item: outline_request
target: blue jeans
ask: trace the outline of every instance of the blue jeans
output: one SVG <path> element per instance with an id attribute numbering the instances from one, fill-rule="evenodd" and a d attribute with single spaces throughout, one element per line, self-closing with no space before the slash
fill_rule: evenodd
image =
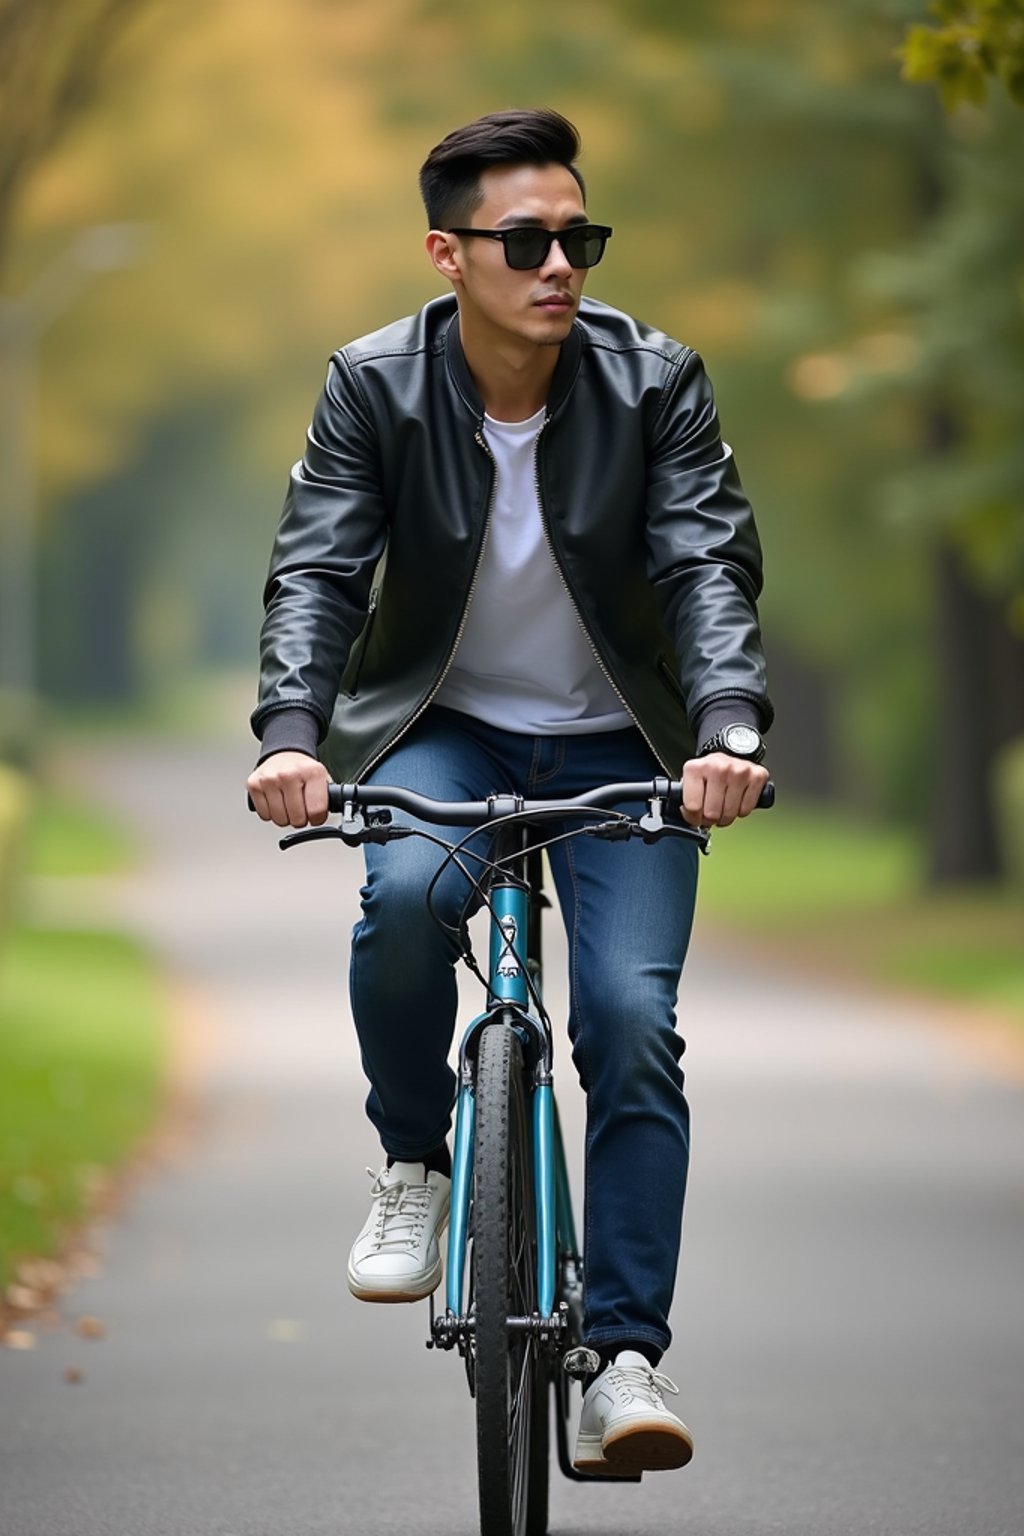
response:
<path id="1" fill-rule="evenodd" d="M 587 1097 L 584 1239 L 587 1278 L 585 1339 L 593 1348 L 640 1340 L 663 1351 L 670 1342 L 668 1316 L 675 1279 L 689 1151 L 689 1117 L 679 1061 L 685 1046 L 675 1027 L 674 1004 L 691 928 L 696 892 L 697 849 L 681 839 L 611 843 L 583 836 L 555 845 L 548 854 L 569 944 L 572 1055 Z M 422 838 L 365 848 L 367 879 L 362 892 L 363 916 L 352 937 L 351 1000 L 363 1061 L 371 1086 L 366 1108 L 386 1152 L 402 1160 L 418 1160 L 441 1144 L 450 1128 L 456 1081 L 447 1061 L 456 1016 L 456 946 L 428 914 L 424 893 L 441 860 L 441 850 Z M 662 772 L 636 729 L 589 735 L 536 737 L 503 731 L 453 711 L 433 706 L 373 773 L 372 779 L 443 799 L 480 799 L 492 792 L 517 792 L 531 797 L 575 795 L 604 782 L 647 779 Z M 435 906 L 448 923 L 457 923 L 470 898 L 465 877 L 451 866 L 435 888 Z M 438 834 L 456 841 L 465 832 L 438 828 Z"/>

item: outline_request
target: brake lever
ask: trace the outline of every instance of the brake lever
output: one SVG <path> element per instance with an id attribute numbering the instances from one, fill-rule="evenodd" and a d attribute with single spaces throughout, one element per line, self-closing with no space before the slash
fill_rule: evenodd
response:
<path id="1" fill-rule="evenodd" d="M 697 844 L 700 852 L 706 855 L 710 853 L 711 833 L 709 828 L 691 826 L 687 824 L 675 825 L 659 818 L 653 825 L 653 819 L 645 816 L 632 826 L 631 834 L 641 838 L 647 844 L 653 844 L 665 836 L 680 837 Z"/>
<path id="2" fill-rule="evenodd" d="M 413 835 L 416 829 L 403 824 L 391 824 L 391 811 L 383 810 L 366 813 L 356 811 L 350 814 L 351 807 L 347 807 L 339 825 L 311 827 L 288 834 L 279 840 L 279 847 L 284 851 L 298 844 L 325 838 L 340 840 L 353 849 L 367 843 L 382 844 Z"/>
<path id="3" fill-rule="evenodd" d="M 322 839 L 336 839 L 344 841 L 349 841 L 340 828 L 332 826 L 320 826 L 306 828 L 289 833 L 279 839 L 279 847 L 285 851 L 299 844 Z"/>

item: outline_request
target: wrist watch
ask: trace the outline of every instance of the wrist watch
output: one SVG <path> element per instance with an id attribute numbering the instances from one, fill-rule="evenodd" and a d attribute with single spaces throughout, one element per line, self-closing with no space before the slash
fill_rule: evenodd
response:
<path id="1" fill-rule="evenodd" d="M 734 723 L 725 726 L 713 734 L 699 750 L 698 756 L 702 757 L 716 752 L 720 752 L 755 763 L 760 763 L 765 754 L 766 748 L 762 736 L 756 728 L 746 723 Z"/>

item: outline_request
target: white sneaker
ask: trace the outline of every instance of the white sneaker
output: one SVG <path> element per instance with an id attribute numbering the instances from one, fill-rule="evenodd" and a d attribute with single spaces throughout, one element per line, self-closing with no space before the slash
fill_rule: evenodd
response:
<path id="1" fill-rule="evenodd" d="M 635 1475 L 647 1470 L 678 1468 L 688 1464 L 693 1452 L 692 1436 L 680 1419 L 664 1406 L 663 1393 L 679 1394 L 676 1386 L 637 1352 L 626 1350 L 593 1382 L 585 1393 L 574 1458 L 575 1469 L 595 1476 Z"/>
<path id="2" fill-rule="evenodd" d="M 373 1201 L 369 1216 L 352 1248 L 347 1271 L 349 1289 L 358 1299 L 381 1302 L 417 1301 L 434 1291 L 441 1279 L 442 1267 L 439 1238 L 447 1223 L 450 1198 L 450 1179 L 436 1171 L 426 1172 L 423 1163 L 395 1162 L 389 1169 L 386 1165 L 373 1179 L 371 1190 Z"/>

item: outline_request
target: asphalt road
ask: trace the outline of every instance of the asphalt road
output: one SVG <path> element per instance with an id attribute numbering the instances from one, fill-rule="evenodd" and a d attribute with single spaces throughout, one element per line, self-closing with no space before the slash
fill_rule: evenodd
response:
<path id="1" fill-rule="evenodd" d="M 250 746 L 242 741 L 213 748 L 132 749 L 94 759 L 82 769 L 141 826 L 153 853 L 148 870 L 127 883 L 88 894 L 88 915 L 112 909 L 151 938 L 197 1002 L 204 1084 L 199 1115 L 184 1153 L 150 1175 L 97 1240 L 103 1267 L 64 1298 L 65 1317 L 99 1316 L 106 1336 L 89 1341 L 62 1325 L 27 1352 L 0 1350 L 0 1534 L 8 1536 L 471 1536 L 476 1529 L 471 1409 L 458 1359 L 425 1351 L 426 1308 L 360 1305 L 345 1290 L 345 1255 L 367 1209 L 365 1166 L 379 1159 L 361 1112 L 363 1088 L 343 995 L 348 933 L 357 907 L 358 858 L 334 845 L 282 855 L 240 804 Z M 647 1476 L 640 1487 L 578 1487 L 553 1477 L 552 1532 L 726 1536 L 1022 1536 L 1024 1522 L 1024 1086 L 918 1004 L 838 991 L 794 975 L 768 974 L 740 951 L 697 936 L 681 1003 L 696 1138 L 672 1351 L 666 1361 L 698 1449 L 689 1469 Z M 561 1099 L 569 1137 L 579 1146 L 582 1108 L 563 1053 Z M 557 1005 L 561 948 L 551 932 L 548 992 Z"/>

